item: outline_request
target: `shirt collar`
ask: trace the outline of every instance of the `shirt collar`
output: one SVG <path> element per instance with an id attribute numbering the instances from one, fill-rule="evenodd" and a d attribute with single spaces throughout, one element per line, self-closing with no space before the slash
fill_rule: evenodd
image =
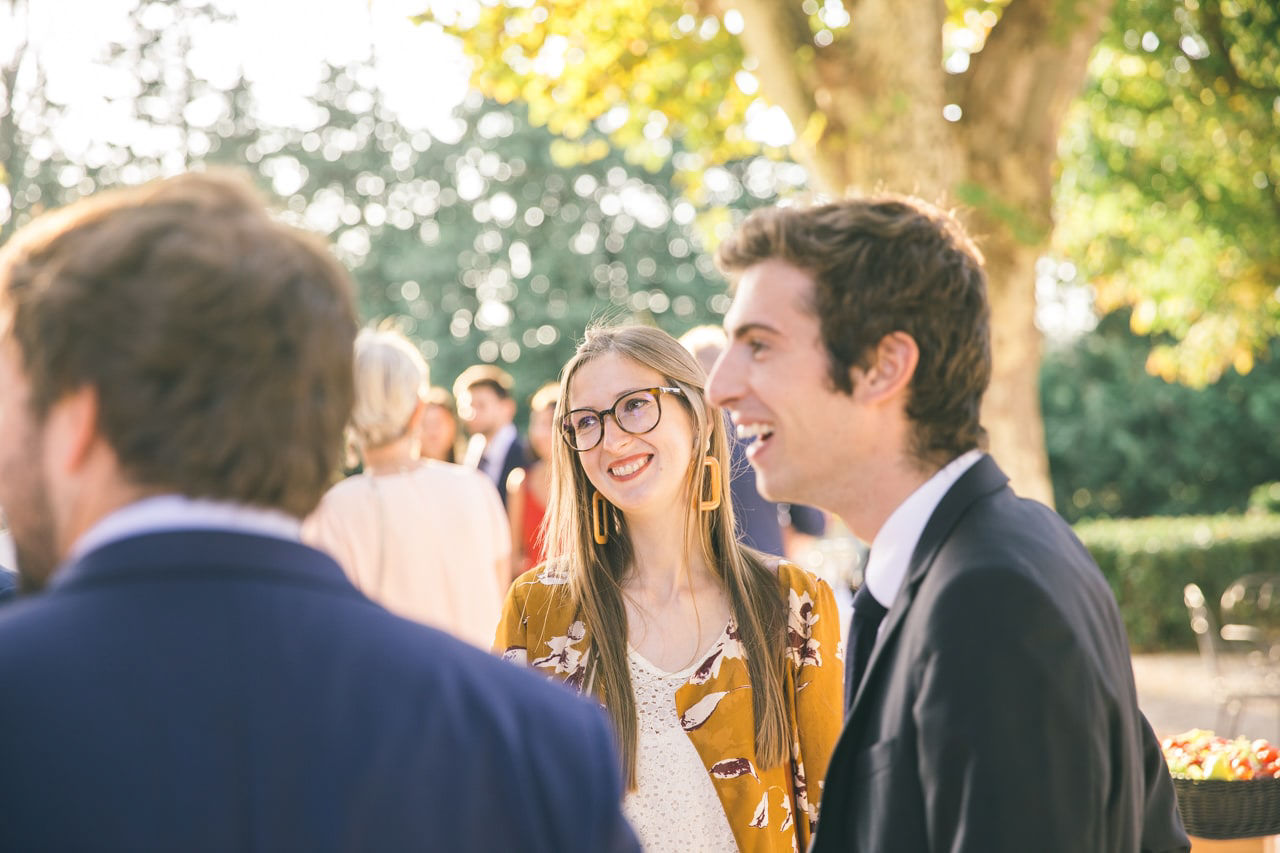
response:
<path id="1" fill-rule="evenodd" d="M 250 506 L 231 502 L 192 498 L 177 494 L 167 494 L 142 499 L 113 512 L 98 521 L 73 544 L 68 562 L 107 544 L 144 533 L 175 530 L 214 529 L 248 533 L 294 541 L 300 538 L 300 521 L 282 511 Z"/>
<path id="2" fill-rule="evenodd" d="M 493 467 L 494 475 L 500 473 L 501 466 L 510 448 L 517 439 L 517 430 L 514 424 L 507 424 L 498 431 L 492 440 L 486 444 L 483 456 L 486 464 Z"/>
<path id="3" fill-rule="evenodd" d="M 983 456 L 982 450 L 973 449 L 961 455 L 939 470 L 897 507 L 885 522 L 873 541 L 864 574 L 865 582 L 876 601 L 886 608 L 891 606 L 903 583 L 910 567 L 910 560 L 928 521 L 939 503 L 954 483 Z"/>

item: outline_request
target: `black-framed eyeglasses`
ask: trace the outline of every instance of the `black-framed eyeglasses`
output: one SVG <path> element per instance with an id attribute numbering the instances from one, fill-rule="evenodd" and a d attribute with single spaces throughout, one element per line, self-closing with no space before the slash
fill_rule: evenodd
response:
<path id="1" fill-rule="evenodd" d="M 681 389 L 674 387 L 655 387 L 630 391 L 618 397 L 610 408 L 602 411 L 586 407 L 571 410 L 561 421 L 561 431 L 565 441 L 574 451 L 583 452 L 593 449 L 600 443 L 604 434 L 604 418 L 611 415 L 618 427 L 629 434 L 636 435 L 647 433 L 656 427 L 661 417 L 660 397 L 664 394 L 684 394 Z"/>

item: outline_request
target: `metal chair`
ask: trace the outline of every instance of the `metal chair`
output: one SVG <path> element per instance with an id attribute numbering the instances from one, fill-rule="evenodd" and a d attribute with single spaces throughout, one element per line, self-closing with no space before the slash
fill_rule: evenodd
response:
<path id="1" fill-rule="evenodd" d="M 1234 646 L 1245 651 L 1228 651 L 1214 615 L 1207 606 L 1201 589 L 1194 583 L 1184 586 L 1184 599 L 1202 659 L 1211 674 L 1213 694 L 1219 710 L 1215 729 L 1219 734 L 1230 737 L 1238 734 L 1238 723 L 1245 706 L 1252 701 L 1274 702 L 1280 712 L 1280 668 L 1272 666 L 1268 648 L 1261 646 L 1246 632 L 1238 632 Z"/>
<path id="2" fill-rule="evenodd" d="M 1243 576 L 1230 584 L 1221 597 L 1219 610 L 1224 622 L 1220 634 L 1226 641 L 1236 640 L 1248 642 L 1260 652 L 1265 650 L 1270 665 L 1280 666 L 1280 575 L 1269 572 L 1260 572 Z"/>

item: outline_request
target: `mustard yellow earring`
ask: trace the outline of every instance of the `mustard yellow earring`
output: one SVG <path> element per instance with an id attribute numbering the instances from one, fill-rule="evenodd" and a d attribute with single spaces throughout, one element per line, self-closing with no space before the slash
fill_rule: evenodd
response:
<path id="1" fill-rule="evenodd" d="M 705 474 L 705 480 L 710 482 L 710 497 L 700 500 L 699 505 L 699 510 L 705 512 L 717 509 L 721 502 L 721 470 L 719 460 L 712 456 L 706 456 L 704 460 Z M 702 491 L 706 491 L 705 486 Z"/>
<path id="2" fill-rule="evenodd" d="M 592 530 L 594 541 L 599 545 L 605 545 L 608 540 L 608 519 L 607 512 L 608 506 L 602 495 L 597 490 L 592 497 Z"/>

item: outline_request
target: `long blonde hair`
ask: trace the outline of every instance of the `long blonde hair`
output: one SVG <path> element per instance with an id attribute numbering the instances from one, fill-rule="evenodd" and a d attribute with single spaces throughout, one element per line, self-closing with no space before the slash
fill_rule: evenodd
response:
<path id="1" fill-rule="evenodd" d="M 730 461 L 724 417 L 704 397 L 705 373 L 696 361 L 674 338 L 659 329 L 643 326 L 592 327 L 562 372 L 554 420 L 558 426 L 567 413 L 569 387 L 578 368 L 607 352 L 622 356 L 662 374 L 665 382 L 683 390 L 669 405 L 685 405 L 693 422 L 695 438 L 686 491 L 687 519 L 684 539 L 687 549 L 696 542 L 708 566 L 722 582 L 744 651 L 751 685 L 757 760 L 762 767 L 773 767 L 790 758 L 791 738 L 784 693 L 786 604 L 778 578 L 758 553 L 738 543 L 729 491 Z M 586 684 L 602 699 L 614 723 L 629 788 L 636 784 L 637 713 L 628 663 L 628 626 L 622 586 L 635 554 L 623 514 L 608 506 L 608 543 L 599 546 L 592 535 L 592 486 L 575 452 L 562 440 L 556 440 L 552 454 L 546 537 L 549 566 L 567 574 L 573 605 L 593 637 Z M 704 496 L 707 455 L 720 461 L 719 508 L 694 514 L 693 508 Z"/>

